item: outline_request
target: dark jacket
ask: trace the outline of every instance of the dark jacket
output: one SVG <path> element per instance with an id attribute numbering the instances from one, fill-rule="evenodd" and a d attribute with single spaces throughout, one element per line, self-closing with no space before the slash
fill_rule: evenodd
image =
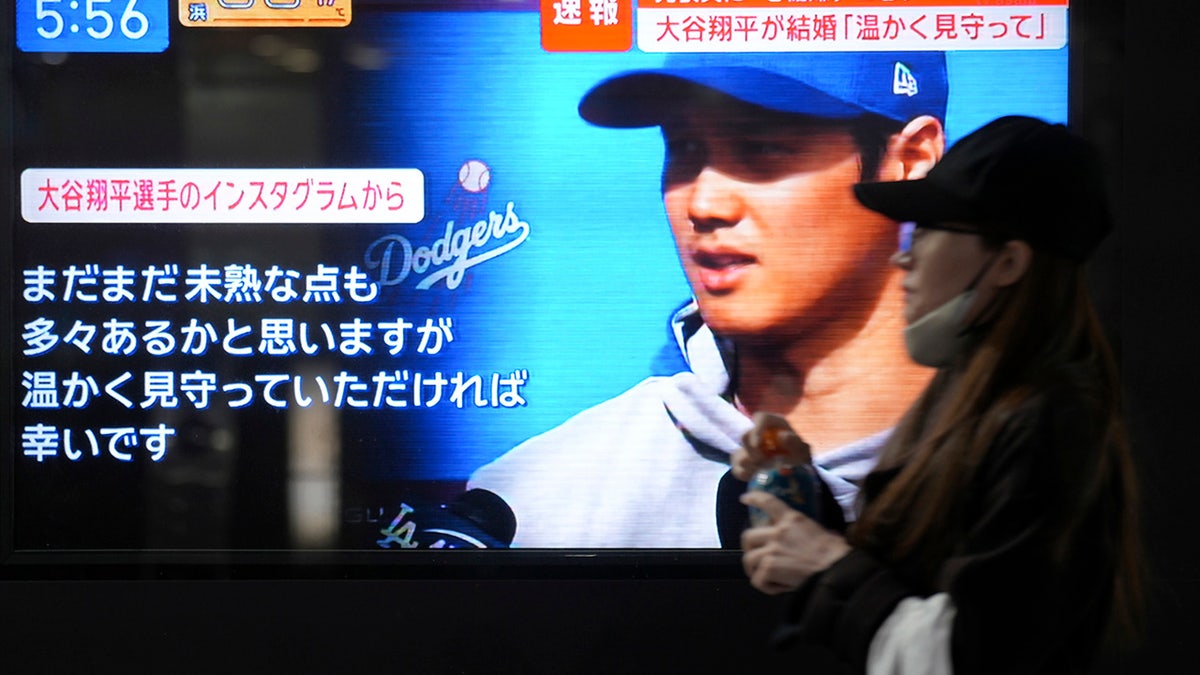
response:
<path id="1" fill-rule="evenodd" d="M 1104 428 L 1086 386 L 1076 383 L 1056 387 L 1026 400 L 998 433 L 969 487 L 954 551 L 942 561 L 932 579 L 903 560 L 887 564 L 857 549 L 798 589 L 774 641 L 780 647 L 804 644 L 829 650 L 853 672 L 863 672 L 872 637 L 902 599 L 948 593 L 956 609 L 951 632 L 951 651 L 955 675 L 979 673 L 1068 673 L 1085 671 L 1097 650 L 1109 612 L 1114 561 L 1105 545 L 1106 525 L 1120 507 L 1086 515 L 1073 530 L 1064 554 L 1055 555 L 1051 544 L 1063 531 L 1081 487 L 1074 472 L 1098 452 L 1097 430 Z M 862 498 L 869 504 L 901 470 L 871 472 L 864 482 Z"/>

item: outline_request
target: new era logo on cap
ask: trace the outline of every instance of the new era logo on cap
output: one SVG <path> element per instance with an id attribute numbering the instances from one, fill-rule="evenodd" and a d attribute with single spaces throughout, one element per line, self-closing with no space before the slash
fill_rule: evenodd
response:
<path id="1" fill-rule="evenodd" d="M 901 62 L 897 61 L 894 66 L 893 83 L 893 93 L 897 95 L 906 95 L 910 97 L 917 95 L 919 91 L 917 81 L 910 69 Z"/>

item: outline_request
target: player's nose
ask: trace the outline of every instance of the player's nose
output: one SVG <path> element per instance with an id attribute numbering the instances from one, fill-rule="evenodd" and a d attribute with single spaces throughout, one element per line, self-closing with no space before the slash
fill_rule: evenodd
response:
<path id="1" fill-rule="evenodd" d="M 688 215 L 694 227 L 699 230 L 736 225 L 742 219 L 745 204 L 739 191 L 739 182 L 714 167 L 706 166 L 696 175 L 690 190 L 688 204 Z"/>

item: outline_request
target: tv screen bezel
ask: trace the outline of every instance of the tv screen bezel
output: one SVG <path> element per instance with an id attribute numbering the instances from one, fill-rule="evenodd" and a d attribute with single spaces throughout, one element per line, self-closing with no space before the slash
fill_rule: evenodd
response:
<path id="1" fill-rule="evenodd" d="M 739 551 L 714 549 L 539 549 L 420 551 L 299 550 L 227 551 L 175 550 L 98 550 L 14 551 L 13 475 L 5 470 L 0 487 L 0 579 L 16 580 L 157 579 L 592 579 L 735 579 L 743 576 Z M 1089 61 L 1089 42 L 1106 40 L 1092 24 L 1108 27 L 1111 19 L 1100 22 L 1093 16 L 1107 11 L 1101 3 L 1075 0 L 1069 9 L 1069 57 L 1068 103 L 1070 124 L 1096 135 L 1119 133 L 1118 113 L 1095 104 L 1109 101 L 1110 79 Z M 0 148 L 0 208 L 11 223 L 18 219 L 14 165 L 14 123 L 12 105 L 0 106 L 0 128 L 5 131 Z M 0 100 L 13 101 L 12 62 L 14 37 L 14 6 L 0 7 L 0 71 L 9 74 L 0 84 Z M 1111 276 L 1094 275 L 1110 304 L 1102 310 L 1111 325 L 1119 320 L 1118 290 Z M 13 429 L 14 392 L 7 388 L 0 397 L 0 428 Z M 13 326 L 16 290 L 11 288 L 0 305 L 0 325 Z M 4 354 L 0 378 L 13 383 L 14 357 L 10 349 Z M 0 270 L 13 271 L 13 247 L 0 247 Z M 17 456 L 12 431 L 4 449 L 4 464 L 11 467 Z M 1111 243 L 1096 267 L 1103 272 L 1118 253 Z"/>

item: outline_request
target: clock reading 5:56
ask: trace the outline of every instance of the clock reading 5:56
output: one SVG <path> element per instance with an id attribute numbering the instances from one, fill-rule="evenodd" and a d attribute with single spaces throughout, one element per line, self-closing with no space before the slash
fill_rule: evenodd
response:
<path id="1" fill-rule="evenodd" d="M 18 49 L 25 52 L 162 52 L 168 45 L 168 0 L 16 0 L 16 41 Z"/>

